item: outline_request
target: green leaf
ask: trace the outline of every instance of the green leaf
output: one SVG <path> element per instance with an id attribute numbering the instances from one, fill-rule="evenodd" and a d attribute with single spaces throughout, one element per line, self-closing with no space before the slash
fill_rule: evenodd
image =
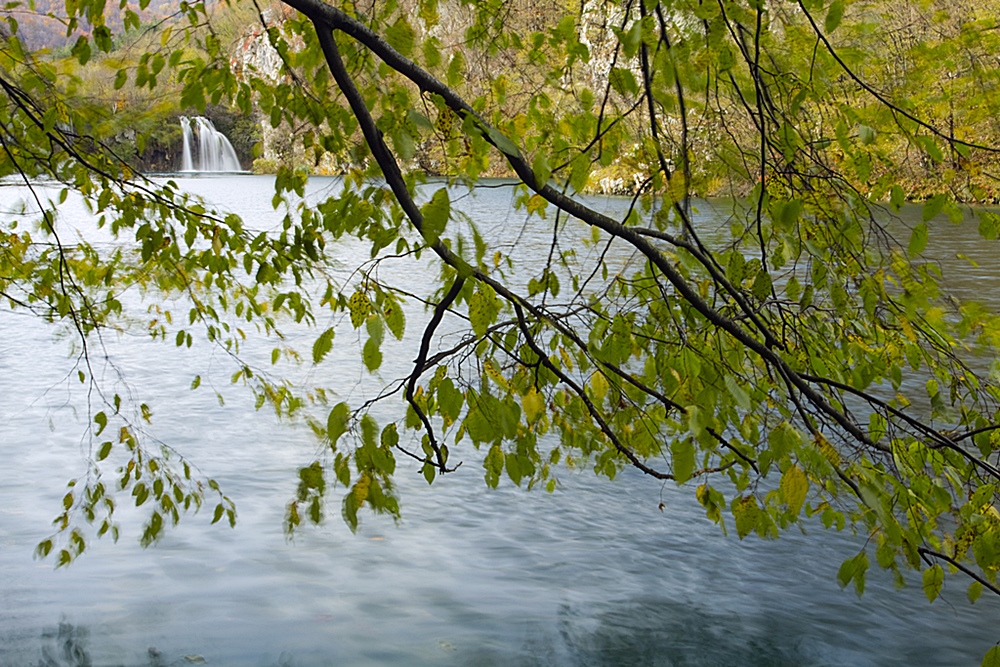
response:
<path id="1" fill-rule="evenodd" d="M 54 545 L 51 539 L 46 539 L 39 543 L 36 548 L 35 553 L 37 557 L 42 558 L 47 557 L 52 550 Z"/>
<path id="2" fill-rule="evenodd" d="M 423 465 L 421 471 L 424 477 L 428 484 L 432 484 L 436 476 L 437 470 L 435 466 L 428 462 Z"/>
<path id="3" fill-rule="evenodd" d="M 86 65 L 90 58 L 92 53 L 89 41 L 86 37 L 81 35 L 78 38 L 71 50 L 72 55 L 76 57 L 80 65 Z"/>
<path id="4" fill-rule="evenodd" d="M 409 58 L 413 52 L 415 40 L 415 33 L 412 27 L 403 17 L 399 17 L 395 22 L 385 30 L 385 38 L 388 43 L 403 56 Z"/>
<path id="5" fill-rule="evenodd" d="M 824 25 L 825 31 L 828 34 L 833 33 L 841 23 L 844 11 L 844 0 L 835 0 L 830 6 L 827 13 Z"/>
<path id="6" fill-rule="evenodd" d="M 422 234 L 428 244 L 435 244 L 445 229 L 450 217 L 450 199 L 446 188 L 440 188 L 434 194 L 431 200 L 421 207 L 423 221 Z"/>
<path id="7" fill-rule="evenodd" d="M 103 25 L 101 25 L 94 28 L 92 35 L 94 42 L 100 50 L 106 53 L 111 51 L 113 45 L 111 33 L 108 27 Z"/>
<path id="8" fill-rule="evenodd" d="M 579 156 L 572 161 L 569 182 L 572 189 L 577 192 L 583 192 L 588 185 L 592 167 L 593 166 L 589 159 L 584 159 Z"/>
<path id="9" fill-rule="evenodd" d="M 941 148 L 932 136 L 923 136 L 918 138 L 919 142 L 932 160 L 934 163 L 941 163 L 944 158 Z"/>
<path id="10" fill-rule="evenodd" d="M 335 332 L 333 328 L 327 328 L 316 340 L 313 345 L 312 352 L 313 364 L 319 364 L 331 350 L 334 338 Z"/>
<path id="11" fill-rule="evenodd" d="M 626 97 L 631 97 L 638 94 L 638 84 L 636 78 L 631 69 L 620 67 L 614 67 L 610 72 L 609 77 L 609 81 L 613 89 L 616 92 Z"/>
<path id="12" fill-rule="evenodd" d="M 470 299 L 469 304 L 469 316 L 471 325 L 475 334 L 479 337 L 483 337 L 496 319 L 499 309 L 498 299 L 490 286 L 480 285 Z"/>
<path id="13" fill-rule="evenodd" d="M 975 603 L 981 595 L 983 590 L 983 584 L 978 581 L 973 581 L 969 586 L 967 592 L 967 596 L 970 603 Z"/>
<path id="14" fill-rule="evenodd" d="M 438 47 L 439 40 L 434 37 L 424 40 L 422 46 L 425 65 L 428 69 L 434 69 L 441 63 L 441 53 Z"/>
<path id="15" fill-rule="evenodd" d="M 94 422 L 98 425 L 98 429 L 95 434 L 95 436 L 99 436 L 105 429 L 107 425 L 107 415 L 102 411 L 94 415 Z"/>
<path id="16" fill-rule="evenodd" d="M 505 467 L 508 475 L 515 485 L 520 486 L 524 471 L 523 471 L 519 457 L 514 453 L 508 452 L 505 456 Z"/>
<path id="17" fill-rule="evenodd" d="M 905 194 L 902 188 L 898 185 L 893 185 L 890 191 L 890 205 L 893 210 L 898 211 L 900 210 L 905 202 Z"/>
<path id="18" fill-rule="evenodd" d="M 392 334 L 397 340 L 401 340 L 405 332 L 405 317 L 401 304 L 395 301 L 388 301 L 383 310 L 386 325 Z"/>
<path id="19" fill-rule="evenodd" d="M 922 211 L 922 218 L 924 222 L 928 222 L 937 216 L 943 209 L 947 201 L 947 197 L 942 194 L 938 194 L 929 199 L 924 205 Z"/>
<path id="20" fill-rule="evenodd" d="M 499 150 L 503 153 L 512 156 L 519 156 L 520 152 L 518 148 L 505 134 L 494 128 L 490 127 L 487 132 L 490 142 Z"/>
<path id="21" fill-rule="evenodd" d="M 742 539 L 755 529 L 758 522 L 760 510 L 759 506 L 755 497 L 750 495 L 739 498 L 734 498 L 732 506 L 732 510 L 734 517 L 739 538 Z"/>
<path id="22" fill-rule="evenodd" d="M 1000 216 L 990 212 L 984 211 L 980 211 L 978 214 L 979 219 L 978 232 L 985 240 L 996 240 L 1000 235 Z"/>
<path id="23" fill-rule="evenodd" d="M 761 300 L 765 300 L 771 294 L 772 286 L 772 279 L 767 271 L 761 270 L 756 275 L 751 289 L 754 296 Z"/>
<path id="24" fill-rule="evenodd" d="M 802 202 L 798 200 L 792 200 L 784 203 L 781 209 L 779 220 L 781 225 L 785 229 L 790 230 L 794 229 L 800 218 L 802 209 Z"/>
<path id="25" fill-rule="evenodd" d="M 689 438 L 675 439 L 671 444 L 672 466 L 672 471 L 678 484 L 682 484 L 691 478 L 695 468 L 695 449 L 693 441 Z"/>
<path id="26" fill-rule="evenodd" d="M 887 432 L 888 424 L 885 418 L 880 414 L 876 412 L 870 415 L 868 428 L 869 436 L 873 442 L 877 442 L 886 436 Z"/>
<path id="27" fill-rule="evenodd" d="M 535 179 L 538 186 L 543 186 L 548 183 L 552 175 L 552 171 L 545 153 L 540 150 L 536 155 L 533 162 L 532 168 Z"/>
<path id="28" fill-rule="evenodd" d="M 505 458 L 503 452 L 499 446 L 494 444 L 491 447 L 484 460 L 483 466 L 486 471 L 485 476 L 485 481 L 490 488 L 497 488 L 499 483 L 500 475 L 503 471 L 505 463 Z"/>
<path id="29" fill-rule="evenodd" d="M 727 375 L 724 379 L 725 386 L 727 391 L 732 397 L 738 406 L 744 410 L 750 410 L 751 406 L 750 396 L 738 383 L 733 376 Z"/>
<path id="30" fill-rule="evenodd" d="M 149 491 L 147 485 L 140 483 L 134 487 L 132 495 L 135 497 L 135 504 L 137 507 L 143 505 L 149 497 Z"/>
<path id="31" fill-rule="evenodd" d="M 981 664 L 981 667 L 1000 667 L 1000 646 L 994 646 L 986 653 Z"/>
<path id="32" fill-rule="evenodd" d="M 865 585 L 865 574 L 869 566 L 869 561 L 866 553 L 863 551 L 854 557 L 846 560 L 841 566 L 838 571 L 837 578 L 839 584 L 843 589 L 853 580 L 855 584 L 855 588 L 856 592 L 859 596 L 863 594 Z"/>
<path id="33" fill-rule="evenodd" d="M 922 580 L 922 585 L 924 593 L 930 602 L 933 602 L 939 595 L 942 589 L 944 580 L 944 570 L 938 563 L 923 571 Z"/>
<path id="34" fill-rule="evenodd" d="M 389 448 L 397 447 L 399 441 L 399 437 L 396 424 L 394 423 L 389 423 L 382 431 L 380 437 L 380 443 L 382 447 Z"/>
<path id="35" fill-rule="evenodd" d="M 110 441 L 106 441 L 101 444 L 97 456 L 97 461 L 102 461 L 109 456 L 113 446 L 113 443 Z"/>
<path id="36" fill-rule="evenodd" d="M 438 405 L 443 417 L 450 422 L 454 422 L 460 416 L 462 408 L 464 404 L 464 396 L 462 392 L 455 388 L 453 381 L 449 378 L 445 378 L 441 382 L 437 390 Z"/>
<path id="37" fill-rule="evenodd" d="M 383 357 L 379 346 L 375 339 L 370 339 L 364 344 L 362 358 L 364 363 L 369 372 L 375 372 L 381 366 Z"/>
<path id="38" fill-rule="evenodd" d="M 725 72 L 732 69 L 736 63 L 732 49 L 725 45 L 724 45 L 717 50 L 718 60 L 718 67 L 720 72 Z"/>
<path id="39" fill-rule="evenodd" d="M 400 159 L 404 161 L 408 161 L 412 159 L 416 152 L 416 144 L 412 135 L 402 127 L 392 134 L 393 144 Z"/>
<path id="40" fill-rule="evenodd" d="M 594 399 L 598 402 L 603 401 L 606 396 L 609 389 L 609 384 L 607 378 L 604 373 L 598 370 L 592 374 L 587 384 Z"/>
<path id="41" fill-rule="evenodd" d="M 350 417 L 350 409 L 346 403 L 340 402 L 333 407 L 328 416 L 327 425 L 327 435 L 332 447 L 335 447 L 338 440 L 348 429 L 348 424 Z"/>
<path id="42" fill-rule="evenodd" d="M 379 347 L 384 339 L 384 326 L 381 319 L 377 317 L 369 317 L 366 322 L 366 330 L 370 339 Z"/>
<path id="43" fill-rule="evenodd" d="M 916 257 L 920 255 L 926 248 L 928 241 L 928 228 L 926 223 L 920 223 L 913 228 L 907 251 L 909 256 Z"/>
<path id="44" fill-rule="evenodd" d="M 378 426 L 377 422 L 373 416 L 369 413 L 365 413 L 361 420 L 362 441 L 365 447 L 372 448 L 376 447 L 380 438 Z"/>
<path id="45" fill-rule="evenodd" d="M 461 50 L 455 50 L 449 62 L 446 76 L 448 85 L 453 88 L 458 86 L 465 81 L 465 60 Z"/>

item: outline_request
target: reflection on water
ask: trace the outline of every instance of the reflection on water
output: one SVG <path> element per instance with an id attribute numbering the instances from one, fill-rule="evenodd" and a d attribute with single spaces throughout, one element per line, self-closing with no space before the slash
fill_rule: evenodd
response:
<path id="1" fill-rule="evenodd" d="M 47 631 L 42 634 L 41 659 L 38 663 L 39 667 L 92 667 L 92 662 L 87 647 L 89 632 L 84 628 L 77 628 L 67 622 L 61 622 L 55 630 Z"/>
<path id="2" fill-rule="evenodd" d="M 41 636 L 40 651 L 41 656 L 36 667 L 94 667 L 88 648 L 90 633 L 86 626 L 78 626 L 62 621 L 57 627 L 43 632 Z M 147 660 L 142 663 L 143 667 L 173 667 L 177 665 L 202 665 L 208 662 L 204 657 L 196 654 L 174 657 L 166 655 L 155 647 L 149 647 L 146 652 Z M 293 662 L 289 656 L 281 656 L 274 667 L 292 667 Z"/>
<path id="3" fill-rule="evenodd" d="M 568 605 L 560 607 L 558 633 L 554 636 L 547 636 L 539 630 L 528 630 L 524 642 L 513 650 L 508 646 L 494 651 L 485 647 L 472 651 L 467 664 L 487 666 L 592 665 L 603 667 L 630 667 L 636 665 L 658 665 L 682 667 L 739 664 L 747 667 L 766 666 L 775 667 L 817 664 L 817 657 L 793 638 L 786 637 L 779 626 L 761 628 L 759 635 L 750 635 L 736 615 L 715 614 L 654 599 L 637 599 L 610 608 L 581 628 Z"/>
<path id="4" fill-rule="evenodd" d="M 316 444 L 307 430 L 278 425 L 227 382 L 232 370 L 212 350 L 195 347 L 188 353 L 133 337 L 107 338 L 108 350 L 135 398 L 155 406 L 154 434 L 195 460 L 206 475 L 216 477 L 237 503 L 241 518 L 235 530 L 209 525 L 210 516 L 189 517 L 152 549 L 139 549 L 136 523 L 122 498 L 123 539 L 117 544 L 95 540 L 81 560 L 65 571 L 31 557 L 64 493 L 63 482 L 81 473 L 83 413 L 79 386 L 66 378 L 65 341 L 53 341 L 44 323 L 3 314 L 0 324 L 0 548 L 0 666 L 159 667 L 196 664 L 252 666 L 513 665 L 975 665 L 997 638 L 1000 603 L 987 597 L 970 607 L 959 579 L 950 582 L 943 597 L 929 606 L 918 585 L 896 592 L 889 577 L 873 571 L 864 600 L 836 587 L 838 564 L 863 548 L 863 540 L 807 523 L 774 542 L 726 538 L 707 520 L 692 494 L 627 471 L 611 483 L 587 470 L 563 471 L 560 489 L 552 495 L 513 488 L 485 489 L 475 452 L 462 452 L 463 468 L 428 487 L 415 467 L 401 460 L 398 475 L 404 514 L 399 526 L 384 517 L 367 517 L 356 537 L 337 519 L 336 490 L 327 525 L 286 542 L 281 530 L 283 506 L 295 491 L 296 468 L 315 457 Z M 521 254 L 551 238 L 546 224 L 525 223 L 509 210 L 510 191 L 496 188 L 462 201 L 494 247 L 509 226 L 517 229 L 518 244 L 504 246 Z M 270 179 L 229 177 L 182 181 L 253 216 L 255 228 L 268 226 Z M 310 371 L 318 382 L 341 382 L 342 396 L 358 403 L 373 392 L 350 333 L 345 332 L 324 364 Z M 412 340 L 385 342 L 384 377 L 396 377 L 412 363 Z M 221 407 L 211 392 L 188 390 L 194 374 L 226 397 Z M 347 267 L 355 260 L 349 242 L 337 247 Z M 406 317 L 417 333 L 422 312 L 416 307 Z M 408 281 L 432 280 L 409 269 Z M 586 263 L 590 249 L 580 244 L 579 260 Z M 713 225 L 705 205 L 702 224 Z"/>

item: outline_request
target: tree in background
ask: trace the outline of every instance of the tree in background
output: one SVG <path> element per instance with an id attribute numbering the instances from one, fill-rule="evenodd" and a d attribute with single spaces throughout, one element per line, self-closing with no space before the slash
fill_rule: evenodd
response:
<path id="1" fill-rule="evenodd" d="M 38 547 L 66 564 L 86 548 L 85 523 L 116 534 L 113 497 L 124 492 L 149 509 L 143 543 L 213 496 L 214 520 L 236 520 L 235 506 L 211 480 L 199 480 L 181 455 L 142 438 L 149 409 L 101 392 L 89 363 L 105 329 L 123 322 L 122 289 L 140 287 L 153 313 L 144 318 L 150 335 L 184 347 L 202 339 L 231 353 L 237 381 L 282 415 L 303 415 L 325 445 L 321 456 L 301 468 L 298 492 L 287 506 L 286 529 L 321 522 L 332 483 L 342 486 L 342 516 L 356 528 L 360 509 L 399 514 L 393 479 L 398 461 L 419 467 L 429 482 L 458 468 L 462 445 L 481 449 L 485 482 L 554 486 L 560 462 L 586 463 L 609 478 L 628 465 L 652 477 L 691 486 L 710 519 L 745 536 L 776 537 L 804 515 L 867 535 L 869 546 L 843 564 L 837 579 L 862 591 L 871 553 L 882 569 L 921 571 L 924 591 L 934 601 L 948 572 L 969 577 L 969 600 L 999 589 L 1000 517 L 997 507 L 1000 390 L 993 370 L 977 371 L 974 358 L 996 358 L 1000 324 L 995 312 L 949 296 L 934 265 L 922 260 L 934 217 L 963 220 L 955 199 L 984 199 L 996 150 L 989 112 L 996 79 L 995 19 L 986 6 L 921 3 L 909 21 L 897 3 L 802 0 L 797 3 L 638 1 L 546 5 L 541 11 L 502 2 L 396 2 L 328 4 L 319 0 L 284 0 L 296 13 L 258 26 L 280 58 L 280 76 L 243 68 L 238 76 L 203 4 L 181 4 L 179 17 L 156 28 L 163 47 L 117 70 L 114 87 L 177 85 L 185 108 L 225 103 L 297 129 L 303 155 L 344 155 L 343 190 L 312 206 L 302 202 L 307 172 L 283 167 L 276 176 L 275 205 L 288 207 L 281 231 L 258 233 L 236 215 L 219 216 L 168 183 L 146 181 L 104 147 L 109 115 L 75 94 L 69 64 L 25 52 L 12 28 L 0 56 L 0 170 L 27 183 L 51 177 L 86 198 L 102 225 L 124 243 L 111 253 L 61 238 L 54 202 L 42 202 L 37 231 L 4 227 L 0 290 L 9 309 L 31 310 L 77 331 L 79 380 L 94 387 L 91 474 L 68 491 L 56 534 Z M 404 338 L 403 302 L 425 300 L 429 313 L 409 376 L 386 387 L 382 401 L 402 401 L 396 421 L 379 424 L 366 406 L 335 402 L 329 388 L 296 386 L 239 358 L 244 329 L 275 336 L 286 322 L 322 323 L 330 311 L 345 313 L 364 339 L 363 364 L 376 373 L 386 335 Z M 517 178 L 518 205 L 552 236 L 542 269 L 523 284 L 509 280 L 513 261 L 487 247 L 472 220 L 460 220 L 448 188 L 409 168 L 423 155 L 454 185 L 473 187 L 484 173 L 507 173 Z M 693 196 L 727 191 L 736 195 L 726 239 L 706 241 L 692 221 Z M 636 190 L 627 217 L 611 219 L 576 197 L 610 173 Z M 67 5 L 71 29 L 85 19 L 94 28 L 72 48 L 79 63 L 113 47 L 98 2 Z M 415 295 L 380 278 L 376 268 L 386 261 L 431 263 L 440 273 L 433 291 Z M 334 279 L 328 245 L 346 236 L 365 242 L 371 253 L 348 284 Z M 921 222 L 908 227 L 894 218 L 922 169 L 940 184 L 923 205 Z M 592 266 L 576 262 L 570 217 L 587 224 L 604 255 Z M 305 356 L 320 365 L 336 343 L 333 330 L 318 326 Z M 626 248 L 642 260 L 619 273 L 604 259 L 612 248 Z M 978 228 L 986 241 L 997 239 L 999 218 L 981 210 Z M 441 345 L 439 331 L 464 331 L 457 344 Z M 872 44 L 892 44 L 891 59 L 875 56 Z M 273 360 L 293 353 L 276 342 Z"/>

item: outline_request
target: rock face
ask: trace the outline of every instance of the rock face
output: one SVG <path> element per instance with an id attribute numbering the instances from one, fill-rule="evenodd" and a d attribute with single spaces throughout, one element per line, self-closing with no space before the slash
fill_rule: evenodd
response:
<path id="1" fill-rule="evenodd" d="M 620 29 L 624 23 L 625 15 L 620 6 L 607 3 L 601 0 L 584 0 L 579 18 L 579 40 L 589 49 L 590 57 L 586 70 L 591 90 L 601 90 L 606 86 L 611 68 L 615 66 L 622 67 L 626 63 L 616 62 L 615 49 L 617 42 L 614 32 L 614 28 Z"/>
<path id="2" fill-rule="evenodd" d="M 282 72 L 283 63 L 279 53 L 270 43 L 265 28 L 256 22 L 241 36 L 230 63 L 239 75 L 259 77 L 273 84 L 289 81 L 289 77 Z M 292 129 L 284 121 L 276 127 L 272 126 L 269 120 L 255 106 L 255 122 L 260 127 L 262 152 L 255 167 L 260 168 L 260 162 L 275 166 L 285 163 L 291 163 L 303 158 L 301 150 L 297 151 Z M 262 13 L 266 25 L 280 25 L 281 19 L 274 10 L 267 9 Z"/>
<path id="3" fill-rule="evenodd" d="M 641 189 L 645 179 L 643 174 L 637 173 L 631 175 L 631 180 L 625 177 L 607 177 L 599 178 L 596 185 L 593 189 L 596 193 L 608 195 L 625 196 L 631 195 L 637 192 Z"/>

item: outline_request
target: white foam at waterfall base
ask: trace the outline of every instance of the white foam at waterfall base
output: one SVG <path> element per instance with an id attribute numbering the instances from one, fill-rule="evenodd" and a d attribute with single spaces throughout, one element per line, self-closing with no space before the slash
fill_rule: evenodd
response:
<path id="1" fill-rule="evenodd" d="M 181 172 L 232 172 L 241 171 L 241 165 L 234 149 L 226 136 L 217 130 L 209 119 L 200 116 L 192 118 L 180 116 L 183 136 L 183 144 L 182 163 L 180 168 Z M 197 150 L 195 150 L 194 134 L 197 134 Z"/>

